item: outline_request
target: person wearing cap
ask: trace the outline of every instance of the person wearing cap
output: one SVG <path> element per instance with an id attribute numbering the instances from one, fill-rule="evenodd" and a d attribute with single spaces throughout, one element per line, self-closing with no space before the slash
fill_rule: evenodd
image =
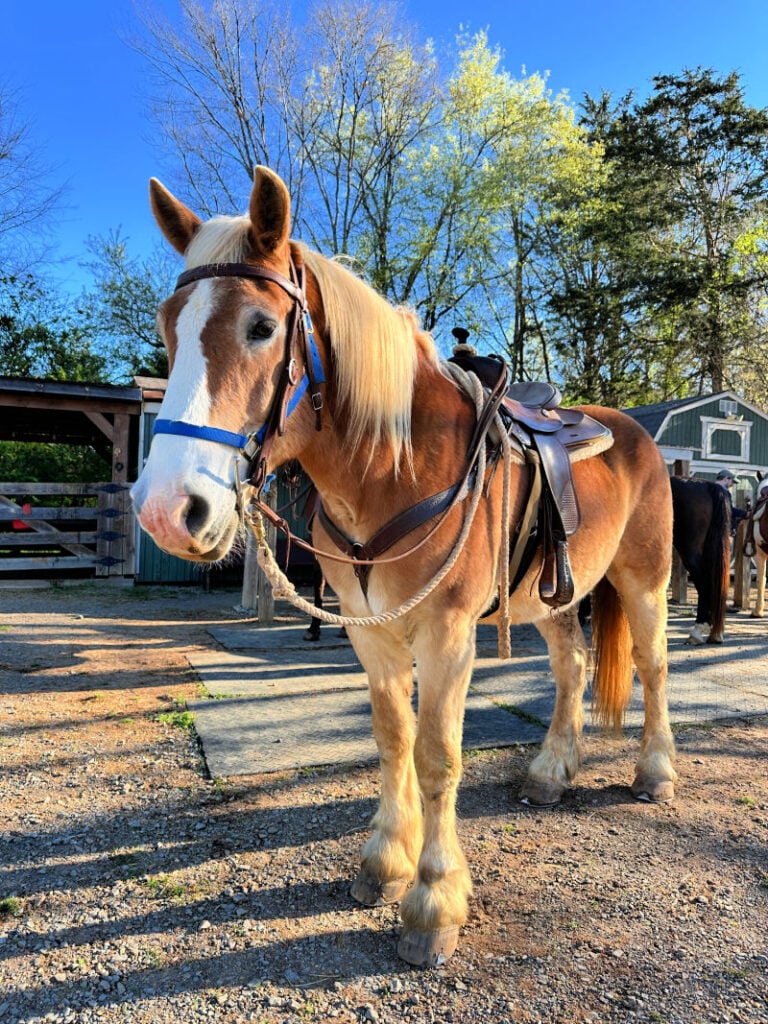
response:
<path id="1" fill-rule="evenodd" d="M 747 517 L 747 512 L 733 505 L 731 490 L 735 480 L 734 474 L 729 469 L 721 469 L 716 476 L 716 481 L 727 493 L 731 510 L 731 533 L 735 534 L 737 528 L 740 521 Z"/>

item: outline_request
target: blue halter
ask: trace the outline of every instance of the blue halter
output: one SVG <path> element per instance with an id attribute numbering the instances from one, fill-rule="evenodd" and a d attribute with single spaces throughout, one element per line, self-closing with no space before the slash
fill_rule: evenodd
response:
<path id="1" fill-rule="evenodd" d="M 295 301 L 293 317 L 287 332 L 282 374 L 274 400 L 266 421 L 259 429 L 247 435 L 215 427 L 191 423 L 183 420 L 156 419 L 152 434 L 171 434 L 205 440 L 230 446 L 246 454 L 250 461 L 249 476 L 255 476 L 254 465 L 261 449 L 260 469 L 266 470 L 265 444 L 275 433 L 282 434 L 285 421 L 297 407 L 307 390 L 311 388 L 311 402 L 317 418 L 317 429 L 320 429 L 320 412 L 323 402 L 317 387 L 325 382 L 323 367 L 315 341 L 313 328 L 302 286 L 266 268 L 244 264 L 214 264 L 195 268 L 182 274 L 177 281 L 177 289 L 206 277 L 234 277 L 270 280 L 284 289 Z M 304 371 L 299 381 L 295 380 L 295 355 L 296 339 L 299 334 L 303 337 Z M 292 276 L 296 272 L 291 264 Z"/>

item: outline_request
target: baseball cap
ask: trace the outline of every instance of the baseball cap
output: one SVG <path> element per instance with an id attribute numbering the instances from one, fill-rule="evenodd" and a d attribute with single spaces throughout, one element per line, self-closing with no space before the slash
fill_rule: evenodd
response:
<path id="1" fill-rule="evenodd" d="M 727 469 L 723 469 L 718 472 L 716 480 L 725 479 L 735 479 L 734 473 Z"/>

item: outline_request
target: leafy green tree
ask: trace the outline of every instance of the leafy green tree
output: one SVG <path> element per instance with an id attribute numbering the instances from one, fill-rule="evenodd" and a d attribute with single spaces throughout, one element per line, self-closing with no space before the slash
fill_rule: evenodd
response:
<path id="1" fill-rule="evenodd" d="M 107 380 L 106 360 L 93 349 L 90 336 L 74 315 L 53 301 L 47 291 L 30 275 L 0 277 L 0 365 L 3 375 L 94 382 Z"/>
<path id="2" fill-rule="evenodd" d="M 127 241 L 116 231 L 103 238 L 91 238 L 88 243 L 93 258 L 87 265 L 93 276 L 94 286 L 81 295 L 78 306 L 80 316 L 89 333 L 100 339 L 100 350 L 109 368 L 111 380 L 129 382 L 134 375 L 166 377 L 168 370 L 167 355 L 156 327 L 156 313 L 161 302 L 173 289 L 173 283 L 179 271 L 177 258 L 158 244 L 149 258 L 140 259 L 129 254 Z"/>
<path id="3" fill-rule="evenodd" d="M 678 345 L 691 353 L 695 389 L 719 391 L 730 384 L 729 363 L 752 332 L 742 317 L 752 295 L 765 290 L 765 239 L 758 227 L 765 222 L 768 176 L 768 111 L 747 106 L 737 72 L 719 78 L 710 70 L 700 68 L 654 78 L 654 91 L 644 103 L 625 110 L 608 131 L 606 152 L 646 202 L 636 207 L 636 217 L 623 224 L 638 294 L 652 317 L 675 315 Z M 745 238 L 753 238 L 752 248 L 743 244 Z"/>

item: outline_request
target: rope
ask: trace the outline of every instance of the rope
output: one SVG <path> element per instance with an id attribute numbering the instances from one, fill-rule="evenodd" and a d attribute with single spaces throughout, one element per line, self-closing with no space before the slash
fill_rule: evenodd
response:
<path id="1" fill-rule="evenodd" d="M 263 518 L 257 510 L 249 510 L 245 517 L 255 536 L 257 561 L 269 581 L 275 598 L 286 600 L 303 613 L 332 625 L 362 627 L 383 625 L 403 617 L 432 593 L 454 567 L 466 543 L 482 496 L 486 467 L 485 445 L 481 445 L 478 454 L 477 482 L 472 492 L 472 499 L 458 538 L 447 560 L 432 579 L 416 594 L 395 609 L 371 616 L 344 616 L 318 608 L 300 596 L 277 562 L 266 538 Z M 499 572 L 500 600 L 499 625 L 499 657 L 510 658 L 508 610 L 508 573 L 509 541 L 508 520 L 511 460 L 511 447 L 508 436 L 497 413 L 494 423 L 502 448 L 504 463 L 504 481 L 501 562 Z M 447 369 L 457 385 L 473 399 L 478 417 L 486 400 L 486 395 L 478 378 L 473 374 L 467 374 L 453 363 L 444 363 L 443 367 Z"/>

